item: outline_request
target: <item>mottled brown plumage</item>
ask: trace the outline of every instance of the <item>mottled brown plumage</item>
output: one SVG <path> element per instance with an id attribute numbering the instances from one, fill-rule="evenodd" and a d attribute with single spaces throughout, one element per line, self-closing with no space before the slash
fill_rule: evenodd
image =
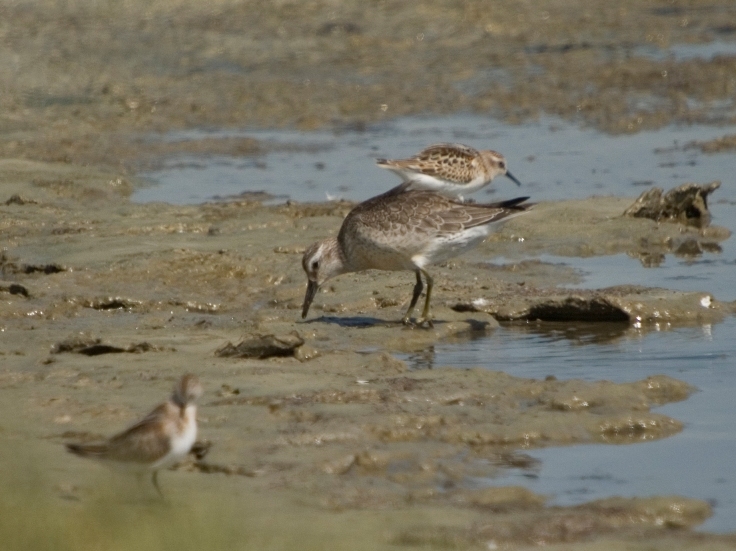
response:
<path id="1" fill-rule="evenodd" d="M 407 324 L 423 287 L 421 273 L 427 281 L 427 296 L 422 316 L 418 323 L 431 325 L 429 306 L 433 280 L 424 267 L 453 257 L 483 240 L 491 231 L 496 223 L 527 211 L 530 205 L 520 205 L 527 197 L 493 204 L 466 204 L 451 200 L 432 191 L 411 189 L 411 182 L 406 182 L 392 190 L 359 204 L 346 217 L 337 236 L 314 244 L 307 249 L 301 262 L 309 279 L 301 316 L 306 316 L 318 288 L 328 279 L 344 273 L 373 269 L 414 271 L 417 279 L 409 308 L 402 321 Z"/>
<path id="2" fill-rule="evenodd" d="M 498 175 L 505 175 L 520 185 L 519 181 L 508 171 L 504 156 L 492 150 L 478 150 L 463 144 L 450 144 L 444 143 L 429 146 L 418 154 L 406 159 L 392 160 L 378 159 L 377 164 L 394 172 L 407 182 L 411 182 L 410 189 L 425 189 L 435 191 L 449 197 L 458 198 L 478 190 L 488 184 Z"/>

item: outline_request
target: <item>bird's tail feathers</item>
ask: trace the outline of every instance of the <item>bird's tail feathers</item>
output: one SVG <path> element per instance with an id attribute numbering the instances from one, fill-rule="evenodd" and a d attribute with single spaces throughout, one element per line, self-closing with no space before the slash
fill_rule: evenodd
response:
<path id="1" fill-rule="evenodd" d="M 505 208 L 512 209 L 517 208 L 523 210 L 530 208 L 533 204 L 520 205 L 531 197 L 525 196 L 527 197 L 519 197 L 512 199 L 486 205 L 485 206 L 493 207 L 498 208 Z"/>
<path id="2" fill-rule="evenodd" d="M 87 444 L 67 443 L 66 447 L 69 452 L 82 457 L 92 457 L 104 455 L 107 451 L 108 447 L 104 444 Z"/>

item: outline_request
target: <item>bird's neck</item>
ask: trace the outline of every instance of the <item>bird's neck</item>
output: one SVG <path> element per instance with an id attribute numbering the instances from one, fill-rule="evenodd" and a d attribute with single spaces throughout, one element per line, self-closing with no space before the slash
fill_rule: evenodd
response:
<path id="1" fill-rule="evenodd" d="M 322 259 L 324 272 L 329 274 L 327 280 L 347 272 L 354 271 L 350 269 L 349 260 L 346 256 L 343 247 L 339 247 L 338 237 L 332 237 L 325 240 L 325 252 Z"/>

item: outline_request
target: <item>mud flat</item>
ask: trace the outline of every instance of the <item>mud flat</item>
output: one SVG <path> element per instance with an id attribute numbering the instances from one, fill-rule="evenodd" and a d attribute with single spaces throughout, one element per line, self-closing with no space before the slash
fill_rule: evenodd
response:
<path id="1" fill-rule="evenodd" d="M 200 412 L 202 437 L 212 443 L 209 454 L 161 477 L 173 504 L 195 500 L 196 506 L 154 513 L 143 523 L 155 532 L 156 521 L 197 528 L 219 543 L 241 530 L 289 546 L 302 537 L 319 547 L 326 533 L 363 542 L 355 546 L 461 548 L 587 542 L 591 545 L 672 547 L 671 529 L 678 528 L 677 545 L 710 550 L 735 543 L 729 536 L 708 536 L 689 531 L 711 514 L 708 503 L 679 496 L 603 500 L 576 507 L 547 507 L 543 496 L 515 487 L 481 488 L 471 482 L 510 467 L 535 469 L 525 450 L 578 443 L 636 443 L 666 437 L 683 429 L 680 421 L 652 411 L 655 406 L 686 399 L 696 389 L 664 375 L 629 383 L 521 379 L 488 369 L 411 371 L 391 353 L 425 348 L 439 340 L 493 331 L 502 320 L 589 319 L 599 316 L 646 330 L 664 321 L 676 325 L 715 323 L 733 313 L 734 304 L 720 302 L 708 292 L 686 293 L 637 286 L 585 292 L 561 288 L 571 276 L 563 267 L 529 261 L 491 270 L 483 261 L 521 246 L 528 253 L 583 248 L 591 254 L 641 250 L 643 243 L 660 250 L 674 239 L 716 243 L 730 234 L 719 227 L 698 228 L 621 217 L 633 199 L 607 198 L 540 204 L 534 212 L 514 220 L 473 252 L 435 269 L 434 330 L 415 329 L 398 323 L 412 288 L 412 274 L 375 272 L 342 276 L 318 295 L 308 321 L 298 319 L 305 283 L 299 259 L 306 244 L 336 231 L 350 203 L 264 205 L 246 200 L 187 206 L 130 203 L 127 198 L 136 183 L 121 174 L 80 166 L 7 159 L 0 161 L 2 253 L 0 299 L 2 426 L 5 451 L 22 446 L 26 452 L 8 455 L 7 467 L 23 474 L 14 483 L 21 496 L 43 495 L 43 507 L 55 512 L 46 536 L 71 540 L 65 531 L 101 522 L 95 502 L 135 518 L 154 504 L 118 504 L 103 469 L 63 453 L 61 441 L 113 433 L 159 401 L 182 371 L 197 372 L 207 389 Z M 273 513 L 301 520 L 285 529 Z M 237 344 L 251 355 L 274 357 L 255 359 L 239 357 Z M 248 521 L 233 520 L 234 510 L 247 512 Z M 129 532 L 120 542 L 143 544 Z M 30 490 L 18 482 L 31 477 Z M 350 525 L 333 525 L 347 517 Z"/>
<path id="2" fill-rule="evenodd" d="M 518 0 L 501 0 L 490 10 L 481 2 L 446 0 L 427 3 L 420 11 L 399 0 L 383 0 L 369 4 L 358 0 L 259 3 L 218 0 L 204 4 L 190 0 L 128 1 L 116 4 L 91 4 L 85 0 L 4 2 L 0 19 L 0 79 L 3 83 L 0 119 L 0 156 L 124 167 L 156 162 L 159 153 L 176 150 L 178 145 L 152 146 L 146 135 L 184 128 L 298 127 L 303 128 L 354 127 L 407 115 L 472 112 L 518 122 L 547 113 L 616 133 L 630 133 L 674 123 L 733 123 L 736 59 L 732 54 L 734 6 L 729 0 L 716 0 L 704 8 L 657 0 L 621 5 L 599 0 L 554 0 L 541 7 Z M 217 145 L 220 151 L 251 149 L 253 144 L 234 141 Z"/>
<path id="3" fill-rule="evenodd" d="M 102 2 L 5 2 L 0 8 L 0 376 L 0 537 L 6 549 L 291 549 L 519 549 L 541 545 L 562 549 L 733 549 L 735 539 L 691 530 L 711 514 L 710 503 L 681 496 L 601 500 L 574 507 L 548 506 L 545 497 L 517 487 L 484 487 L 475 482 L 514 467 L 532 474 L 536 466 L 524 450 L 581 443 L 636 444 L 677 434 L 683 423 L 651 408 L 689 398 L 695 388 L 665 375 L 628 383 L 520 379 L 492 369 L 410 371 L 393 353 L 420 350 L 436 342 L 492 332 L 501 323 L 543 323 L 547 319 L 605 319 L 644 332 L 662 325 L 716 324 L 735 309 L 707 289 L 691 293 L 631 286 L 594 290 L 569 290 L 576 278 L 568 268 L 533 260 L 491 267 L 488 260 L 506 253 L 592 255 L 625 253 L 653 266 L 666 255 L 716 250 L 729 231 L 621 218 L 634 198 L 601 198 L 541 204 L 468 255 L 435 268 L 434 330 L 418 330 L 398 325 L 412 286 L 412 274 L 368 273 L 338 277 L 317 296 L 308 321 L 298 320 L 305 283 L 299 260 L 306 245 L 336 231 L 351 203 L 264 205 L 257 197 L 193 206 L 130 203 L 138 172 L 180 153 L 258 157 L 268 146 L 249 138 L 162 141 L 156 133 L 206 128 L 360 128 L 403 115 L 469 112 L 516 122 L 547 114 L 619 134 L 676 123 L 733 124 L 736 58 L 728 53 L 734 33 L 734 3 L 726 0 L 693 7 L 654 0 L 625 4 L 598 0 L 546 2 L 544 9 L 516 0 L 487 4 L 450 0 L 418 6 L 402 1 L 196 2 L 190 0 Z M 160 477 L 169 504 L 152 501 L 145 488 L 63 453 L 62 441 L 112 434 L 160 401 L 183 371 L 197 372 L 207 388 L 200 411 L 201 437 L 212 443 L 206 455 Z M 684 144 L 709 153 L 733 148 L 729 133 L 709 144 Z"/>

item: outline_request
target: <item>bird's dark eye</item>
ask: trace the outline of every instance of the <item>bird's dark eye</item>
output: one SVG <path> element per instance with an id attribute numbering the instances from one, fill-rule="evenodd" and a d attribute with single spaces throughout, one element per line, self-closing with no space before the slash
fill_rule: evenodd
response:
<path id="1" fill-rule="evenodd" d="M 499 166 L 501 169 L 505 169 L 506 167 L 505 162 L 501 161 L 499 164 Z"/>
<path id="2" fill-rule="evenodd" d="M 318 270 L 319 266 L 319 261 L 315 260 L 312 264 L 312 270 L 314 271 Z"/>

